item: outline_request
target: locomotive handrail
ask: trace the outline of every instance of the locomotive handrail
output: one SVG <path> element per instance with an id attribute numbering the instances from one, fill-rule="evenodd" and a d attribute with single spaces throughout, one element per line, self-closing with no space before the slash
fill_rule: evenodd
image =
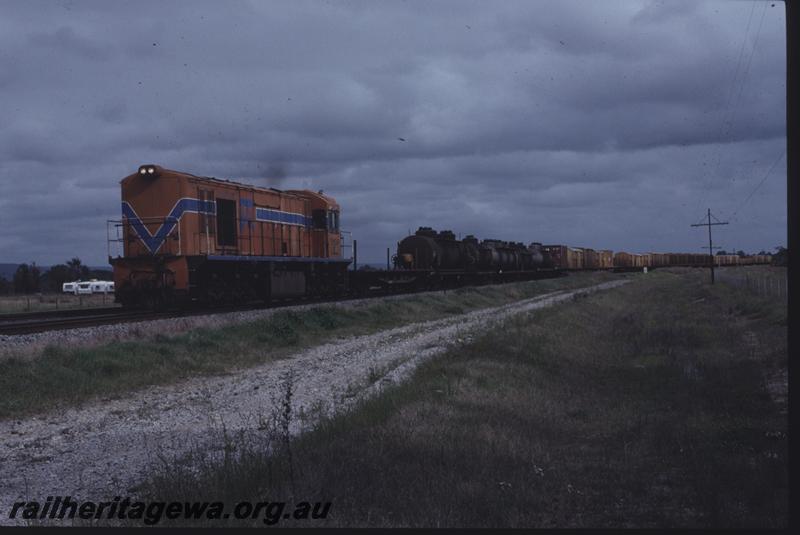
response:
<path id="1" fill-rule="evenodd" d="M 352 254 L 353 248 L 352 242 L 353 240 L 351 231 L 343 230 L 340 229 L 339 232 L 342 238 L 341 242 L 342 258 L 352 260 L 353 258 Z M 350 256 L 345 258 L 344 252 L 345 248 L 350 250 Z M 346 234 L 347 240 L 345 237 Z"/>
<path id="2" fill-rule="evenodd" d="M 120 237 L 119 229 L 123 226 L 123 220 L 107 220 L 106 231 L 107 229 L 107 249 L 108 257 L 111 258 L 113 257 L 111 249 L 112 249 L 112 243 L 123 243 L 124 239 L 121 235 Z M 116 232 L 116 237 L 114 238 L 111 237 L 111 228 L 113 224 Z M 117 257 L 121 257 L 124 253 L 124 249 L 120 252 L 123 254 L 118 254 Z"/>
<path id="3" fill-rule="evenodd" d="M 126 218 L 124 219 L 113 219 L 107 220 L 107 250 L 109 258 L 113 257 L 111 251 L 112 243 L 121 243 L 123 248 L 122 254 L 117 257 L 125 255 L 124 245 L 125 239 L 125 232 L 120 233 L 120 229 L 124 229 L 131 222 Z M 138 221 L 146 225 L 161 222 L 162 226 L 168 222 L 176 222 L 174 226 L 164 237 L 166 243 L 166 238 L 173 235 L 177 231 L 178 251 L 170 254 L 182 255 L 180 219 L 173 216 L 167 216 L 139 217 Z M 111 237 L 110 227 L 115 227 L 115 237 Z M 152 251 L 151 254 L 156 254 Z"/>

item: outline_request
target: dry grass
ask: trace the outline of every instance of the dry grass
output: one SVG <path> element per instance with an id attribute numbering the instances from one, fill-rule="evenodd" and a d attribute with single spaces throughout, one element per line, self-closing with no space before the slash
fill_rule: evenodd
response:
<path id="1" fill-rule="evenodd" d="M 136 389 L 158 384 L 169 384 L 192 376 L 217 374 L 286 357 L 304 348 L 323 343 L 331 338 L 366 334 L 414 322 L 436 319 L 484 307 L 494 306 L 527 298 L 557 289 L 592 285 L 616 276 L 605 273 L 595 273 L 558 279 L 470 288 L 385 299 L 364 300 L 351 306 L 318 305 L 300 310 L 279 310 L 265 318 L 240 324 L 198 327 L 179 334 L 157 333 L 143 334 L 142 339 L 119 340 L 87 346 L 50 345 L 31 354 L 22 348 L 0 360 L 0 418 L 18 417 L 44 410 L 55 405 L 69 406 L 100 397 L 119 396 Z"/>
<path id="2" fill-rule="evenodd" d="M 788 296 L 788 275 L 786 267 L 770 266 L 743 266 L 733 268 L 729 267 L 717 270 L 717 280 L 763 297 L 771 297 L 786 300 Z"/>
<path id="3" fill-rule="evenodd" d="M 786 307 L 721 285 L 708 286 L 704 270 L 652 273 L 625 287 L 513 319 L 497 330 L 421 366 L 411 381 L 366 402 L 350 413 L 328 420 L 291 443 L 291 458 L 275 441 L 233 440 L 229 446 L 240 453 L 218 461 L 173 465 L 155 475 L 142 494 L 169 500 L 298 499 L 334 502 L 327 526 L 651 527 L 786 527 L 788 506 L 786 420 L 780 401 L 770 397 L 763 377 L 786 367 Z"/>
<path id="4" fill-rule="evenodd" d="M 28 312 L 37 312 L 89 308 L 109 307 L 116 306 L 113 293 L 105 294 L 78 295 L 70 294 L 54 294 L 47 293 L 43 294 L 4 296 L 0 297 L 0 315 Z"/>

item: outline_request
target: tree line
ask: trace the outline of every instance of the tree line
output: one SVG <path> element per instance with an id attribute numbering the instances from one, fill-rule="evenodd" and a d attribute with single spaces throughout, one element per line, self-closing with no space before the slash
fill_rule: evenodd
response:
<path id="1" fill-rule="evenodd" d="M 112 276 L 111 270 L 93 270 L 83 264 L 79 258 L 75 257 L 65 263 L 52 266 L 44 272 L 35 262 L 19 264 L 10 282 L 0 275 L 0 295 L 21 294 L 28 294 L 44 292 L 61 292 L 63 283 L 94 278 L 99 279 L 110 280 Z"/>

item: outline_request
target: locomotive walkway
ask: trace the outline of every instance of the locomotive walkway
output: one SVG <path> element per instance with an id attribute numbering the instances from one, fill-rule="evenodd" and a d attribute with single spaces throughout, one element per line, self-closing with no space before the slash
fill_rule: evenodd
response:
<path id="1" fill-rule="evenodd" d="M 580 289 L 555 292 L 505 305 L 340 340 L 304 350 L 291 357 L 223 376 L 194 378 L 177 385 L 147 388 L 123 399 L 103 400 L 77 409 L 55 410 L 44 416 L 0 422 L 0 500 L 0 523 L 10 522 L 6 515 L 15 501 L 68 495 L 75 499 L 95 499 L 104 501 L 132 493 L 157 459 L 170 461 L 195 449 L 213 452 L 221 447 L 223 430 L 231 437 L 239 432 L 258 435 L 259 421 L 271 414 L 287 375 L 293 376 L 293 414 L 330 414 L 347 407 L 393 383 L 404 380 L 423 361 L 511 316 L 554 305 L 579 295 L 616 287 L 630 281 L 616 280 Z M 294 418 L 291 433 L 300 433 L 309 422 Z"/>

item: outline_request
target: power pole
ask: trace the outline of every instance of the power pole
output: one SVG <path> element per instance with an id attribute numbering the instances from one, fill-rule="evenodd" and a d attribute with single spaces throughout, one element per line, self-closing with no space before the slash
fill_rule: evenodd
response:
<path id="1" fill-rule="evenodd" d="M 714 261 L 713 250 L 714 248 L 712 243 L 711 226 L 718 225 L 727 225 L 729 222 L 721 222 L 714 216 L 715 223 L 710 222 L 712 217 L 709 207 L 707 214 L 707 222 L 705 223 L 692 224 L 691 227 L 708 226 L 709 247 L 708 245 L 710 261 L 711 278 L 711 282 L 713 285 L 715 280 L 714 275 Z"/>

